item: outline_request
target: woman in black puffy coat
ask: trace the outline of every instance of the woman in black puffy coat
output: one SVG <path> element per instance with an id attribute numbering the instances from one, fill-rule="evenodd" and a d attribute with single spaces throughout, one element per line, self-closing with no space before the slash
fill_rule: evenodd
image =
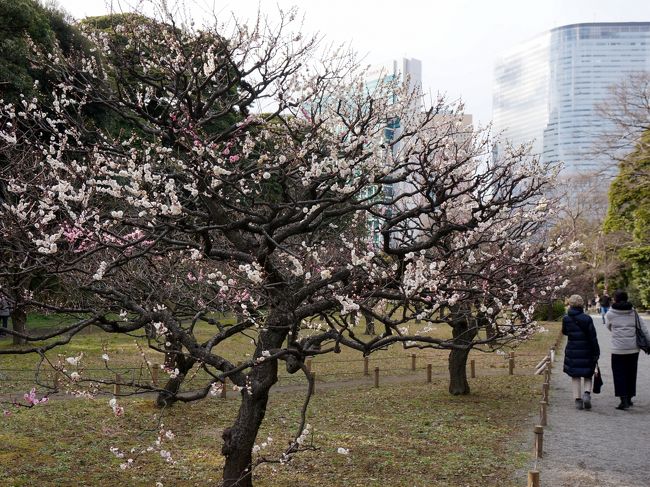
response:
<path id="1" fill-rule="evenodd" d="M 562 333 L 568 337 L 564 359 L 564 372 L 572 378 L 575 402 L 577 409 L 591 409 L 591 399 L 592 379 L 600 353 L 596 331 L 591 317 L 584 313 L 582 296 L 572 295 L 569 299 L 569 309 L 562 322 Z M 584 386 L 581 384 L 584 379 Z"/>

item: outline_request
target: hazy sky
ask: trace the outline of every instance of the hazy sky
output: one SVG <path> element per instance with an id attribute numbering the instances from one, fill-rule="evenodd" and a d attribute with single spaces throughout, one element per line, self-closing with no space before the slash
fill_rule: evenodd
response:
<path id="1" fill-rule="evenodd" d="M 199 21 L 204 12 L 214 11 L 226 14 L 232 11 L 239 18 L 251 18 L 260 9 L 271 14 L 281 8 L 296 5 L 305 16 L 305 31 L 322 33 L 331 41 L 349 43 L 358 53 L 366 55 L 364 61 L 371 64 L 384 62 L 401 57 L 412 57 L 422 60 L 423 86 L 426 91 L 446 93 L 450 98 L 462 97 L 466 104 L 466 110 L 482 123 L 491 120 L 492 100 L 492 79 L 494 63 L 499 54 L 520 42 L 556 26 L 582 22 L 629 21 L 650 21 L 650 0 L 644 0 L 346 0 L 278 0 L 268 1 L 246 0 L 185 0 L 189 4 L 194 3 L 193 14 Z M 108 9 L 106 0 L 58 0 L 59 4 L 76 18 L 105 13 Z M 133 4 L 137 0 L 121 0 L 122 7 Z M 176 0 L 167 0 L 170 5 Z"/>

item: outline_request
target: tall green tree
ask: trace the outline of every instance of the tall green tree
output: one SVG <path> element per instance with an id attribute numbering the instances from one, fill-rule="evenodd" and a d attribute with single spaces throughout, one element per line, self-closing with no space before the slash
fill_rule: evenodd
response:
<path id="1" fill-rule="evenodd" d="M 635 150 L 624 160 L 619 165 L 619 173 L 611 185 L 609 193 L 609 208 L 605 226 L 607 232 L 621 231 L 625 233 L 628 238 L 620 248 L 620 254 L 623 260 L 631 266 L 630 283 L 637 292 L 640 303 L 646 307 L 650 307 L 650 130 L 646 130 L 637 144 Z"/>
<path id="2" fill-rule="evenodd" d="M 47 52 L 57 44 L 66 56 L 75 49 L 79 49 L 83 44 L 83 39 L 74 25 L 70 23 L 63 12 L 53 7 L 47 7 L 35 0 L 0 0 L 0 97 L 6 101 L 16 101 L 21 93 L 27 97 L 34 91 L 34 82 L 47 83 L 47 78 L 37 65 L 33 64 L 30 43 Z"/>

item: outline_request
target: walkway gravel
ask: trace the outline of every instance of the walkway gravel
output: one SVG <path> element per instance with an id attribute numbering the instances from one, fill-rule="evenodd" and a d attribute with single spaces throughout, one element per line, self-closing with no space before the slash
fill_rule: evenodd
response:
<path id="1" fill-rule="evenodd" d="M 637 396 L 634 400 L 634 405 L 628 412 L 614 409 L 619 402 L 614 393 L 610 361 L 611 336 L 599 316 L 592 315 L 597 330 L 601 352 L 600 364 L 604 382 L 603 391 L 600 395 L 593 394 L 593 407 L 591 411 L 575 409 L 570 378 L 562 372 L 563 348 L 556 359 L 551 386 L 548 422 L 544 435 L 544 458 L 538 462 L 542 486 L 565 487 L 649 487 L 650 482 L 650 357 L 640 352 Z M 644 316 L 645 323 L 649 323 L 649 316 Z"/>

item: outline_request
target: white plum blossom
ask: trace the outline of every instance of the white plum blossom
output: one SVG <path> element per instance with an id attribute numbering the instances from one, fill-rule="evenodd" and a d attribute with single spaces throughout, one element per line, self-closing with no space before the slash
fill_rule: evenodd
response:
<path id="1" fill-rule="evenodd" d="M 97 269 L 97 270 L 93 276 L 94 280 L 98 281 L 102 280 L 106 271 L 108 265 L 106 261 L 102 261 Z"/>
<path id="2" fill-rule="evenodd" d="M 65 360 L 67 363 L 73 366 L 78 366 L 82 359 L 84 355 L 82 351 L 80 354 L 74 357 L 67 357 Z"/>
<path id="3" fill-rule="evenodd" d="M 124 408 L 118 404 L 117 399 L 113 398 L 109 400 L 109 405 L 113 411 L 114 415 L 119 417 L 124 415 Z"/>

